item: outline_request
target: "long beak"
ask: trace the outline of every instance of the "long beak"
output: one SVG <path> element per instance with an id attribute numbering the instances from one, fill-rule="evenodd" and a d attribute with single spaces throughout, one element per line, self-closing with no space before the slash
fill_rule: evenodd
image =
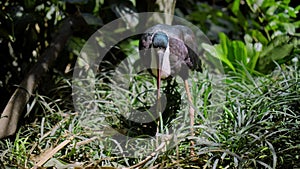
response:
<path id="1" fill-rule="evenodd" d="M 160 98 L 160 91 L 161 77 L 162 63 L 162 58 L 161 60 L 162 56 L 161 55 L 157 55 L 157 98 L 159 102 Z"/>

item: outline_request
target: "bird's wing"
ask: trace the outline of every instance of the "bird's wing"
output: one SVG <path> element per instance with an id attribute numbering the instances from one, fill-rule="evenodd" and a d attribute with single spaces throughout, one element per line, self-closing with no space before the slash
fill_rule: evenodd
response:
<path id="1" fill-rule="evenodd" d="M 188 50 L 188 56 L 191 62 L 192 62 L 192 66 L 189 67 L 193 70 L 200 71 L 201 71 L 201 66 L 200 53 L 199 53 L 197 41 L 194 33 L 191 29 L 185 26 L 181 25 L 176 25 L 172 26 L 174 27 L 179 30 L 180 30 L 182 38 Z"/>
<path id="2" fill-rule="evenodd" d="M 196 54 L 198 49 L 196 38 L 194 32 L 189 28 L 185 26 L 181 25 L 174 25 L 173 27 L 179 30 L 180 30 L 180 35 L 181 33 L 180 37 L 184 42 L 187 46 L 193 50 Z"/>

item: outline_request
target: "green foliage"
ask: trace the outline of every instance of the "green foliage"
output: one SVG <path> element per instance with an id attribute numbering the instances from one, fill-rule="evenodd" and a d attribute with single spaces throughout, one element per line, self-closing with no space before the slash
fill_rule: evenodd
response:
<path id="1" fill-rule="evenodd" d="M 216 40 L 220 42 L 212 46 L 204 44 L 204 48 L 207 52 L 208 57 L 212 56 L 221 60 L 225 67 L 225 72 L 229 73 L 232 71 L 241 75 L 242 76 L 246 76 L 246 70 L 252 74 L 270 73 L 275 67 L 275 62 L 280 64 L 285 63 L 289 63 L 293 57 L 299 58 L 299 35 L 295 31 L 300 28 L 299 22 L 296 18 L 300 8 L 300 6 L 292 7 L 289 5 L 290 1 L 255 1 L 247 0 L 245 4 L 241 4 L 239 0 L 228 0 L 228 9 L 213 8 L 205 3 L 198 3 L 194 11 L 187 16 L 188 19 L 195 23 L 213 40 Z M 229 15 L 232 11 L 233 15 Z M 237 40 L 230 40 L 232 39 L 239 39 Z"/>
<path id="2" fill-rule="evenodd" d="M 261 73 L 267 73 L 271 71 L 275 68 L 275 62 L 280 64 L 285 63 L 289 61 L 294 57 L 298 57 L 300 52 L 293 49 L 297 49 L 300 44 L 299 38 L 295 37 L 283 36 L 278 36 L 272 40 L 264 46 L 260 43 L 253 43 L 254 40 L 249 35 L 245 35 L 245 42 L 239 40 L 235 40 L 231 41 L 223 32 L 219 34 L 220 39 L 220 43 L 213 46 L 206 44 L 202 47 L 207 51 L 209 56 L 212 56 L 221 60 L 225 65 L 225 72 L 231 72 L 229 71 L 239 72 L 241 76 L 245 76 L 247 71 L 254 74 Z"/>
<path id="3" fill-rule="evenodd" d="M 197 153 L 200 159 L 195 165 L 199 165 L 211 168 L 293 168 L 298 166 L 297 162 L 299 158 L 298 154 L 300 150 L 299 143 L 299 126 L 300 113 L 299 110 L 299 97 L 300 93 L 299 86 L 299 66 L 291 66 L 284 69 L 285 70 L 278 69 L 268 76 L 260 77 L 253 77 L 253 82 L 243 82 L 240 76 L 231 76 L 226 79 L 227 89 L 225 93 L 226 99 L 223 104 L 223 113 L 220 114 L 219 121 L 214 127 L 206 124 L 206 128 L 199 126 L 195 126 L 202 129 L 203 134 L 196 147 Z M 187 162 L 186 166 L 194 163 Z M 221 89 L 216 90 L 223 94 Z M 202 160 L 206 162 L 204 164 L 200 162 Z M 202 139 L 207 137 L 208 140 Z"/>
<path id="4" fill-rule="evenodd" d="M 244 5 L 238 0 L 228 0 L 230 10 L 231 10 L 234 15 L 241 23 L 241 27 L 245 33 L 251 34 L 251 32 L 261 32 L 259 36 L 265 36 L 269 41 L 279 35 L 298 35 L 296 30 L 300 28 L 300 23 L 297 19 L 297 15 L 300 9 L 300 5 L 293 7 L 290 4 L 290 0 L 282 0 L 278 1 L 272 0 L 264 1 L 246 0 Z M 263 43 L 262 41 L 259 42 Z"/>
<path id="5" fill-rule="evenodd" d="M 30 143 L 28 141 L 28 137 L 21 137 L 20 131 L 19 131 L 16 136 L 16 139 L 12 145 L 9 141 L 6 142 L 9 152 L 7 153 L 11 155 L 10 156 L 9 160 L 14 162 L 16 165 L 23 166 L 26 162 L 27 164 L 28 150 L 26 148 L 28 147 Z"/>
<path id="6" fill-rule="evenodd" d="M 299 37 L 292 37 L 281 35 L 283 36 L 278 36 L 271 40 L 269 44 L 263 48 L 263 49 L 259 57 L 259 60 L 256 66 L 256 69 L 261 72 L 266 73 L 270 72 L 275 66 L 275 65 L 274 61 L 280 64 L 289 62 L 293 57 L 299 57 L 299 51 L 296 51 L 300 44 Z"/>
<path id="7" fill-rule="evenodd" d="M 158 164 L 165 168 L 179 166 L 188 168 L 195 166 L 226 168 L 292 168 L 298 165 L 300 149 L 298 141 L 300 136 L 299 122 L 300 118 L 299 105 L 300 90 L 299 81 L 300 77 L 299 68 L 296 63 L 294 66 L 286 66 L 282 69 L 278 69 L 268 76 L 254 77 L 252 83 L 240 81 L 241 76 L 233 76 L 226 78 L 225 88 L 214 88 L 209 78 L 198 72 L 191 82 L 191 90 L 194 104 L 203 116 L 196 116 L 195 123 L 196 133 L 195 137 L 196 143 L 195 151 L 198 155 L 192 162 L 188 156 L 189 142 L 184 140 L 177 146 L 155 157 L 143 167 L 150 167 Z M 106 166 L 123 167 L 140 162 L 143 158 L 132 159 L 125 157 L 119 157 L 112 154 L 112 146 L 106 144 L 101 137 L 97 137 L 87 128 L 78 123 L 78 115 L 70 112 L 63 107 L 66 103 L 64 99 L 53 100 L 37 94 L 35 104 L 42 106 L 39 110 L 45 114 L 39 118 L 43 120 L 37 120 L 33 123 L 21 127 L 15 141 L 4 140 L 0 142 L 2 158 L 6 161 L 11 161 L 10 166 L 25 166 L 30 168 L 38 158 L 36 155 L 40 154 L 52 147 L 56 147 L 61 142 L 73 136 L 73 140 L 45 164 L 45 166 L 67 166 L 77 161 L 85 163 L 77 163 L 78 166 Z M 119 97 L 119 102 L 131 101 L 139 104 L 136 99 L 147 99 L 139 96 L 139 89 L 144 86 L 148 89 L 155 86 L 155 82 L 148 79 L 150 76 L 140 75 L 139 80 L 133 83 L 131 88 L 133 100 Z M 114 105 L 104 101 L 100 104 L 104 116 L 110 118 L 110 110 L 117 110 Z M 211 98 L 213 92 L 227 97 L 220 105 L 214 104 Z M 212 114 L 220 111 L 219 106 L 223 106 L 216 124 L 209 122 Z M 100 88 L 99 93 L 103 99 L 110 94 Z M 61 93 L 66 88 L 59 88 L 55 92 Z M 60 82 L 60 86 L 67 86 L 68 82 Z M 188 112 L 188 109 L 181 109 L 180 113 Z M 176 117 L 170 124 L 177 124 Z M 144 150 L 144 146 L 154 146 L 150 144 L 142 146 L 140 150 Z M 102 85 L 108 85 L 101 80 Z M 123 89 L 125 94 L 131 94 Z M 182 130 L 182 133 L 187 132 L 189 130 Z M 120 125 L 116 121 L 114 125 Z"/>
<path id="8" fill-rule="evenodd" d="M 296 28 L 297 30 L 300 26 L 300 22 L 296 20 L 297 16 L 298 12 L 299 14 L 300 5 L 294 8 L 289 5 L 290 1 L 291 0 L 286 0 L 276 1 L 274 0 L 262 1 L 246 0 L 247 5 L 251 9 L 252 13 L 251 14 L 257 17 L 255 19 L 255 24 L 258 25 L 263 25 L 263 30 L 261 26 L 259 27 L 260 31 L 264 30 L 264 31 L 268 38 L 270 40 L 275 37 L 279 35 L 285 34 L 294 35 L 296 34 Z"/>
<path id="9" fill-rule="evenodd" d="M 300 103 L 299 68 L 300 52 L 299 29 L 300 25 L 299 16 L 300 7 L 288 0 L 267 0 L 263 1 L 249 0 L 206 1 L 202 2 L 188 0 L 186 1 L 177 1 L 176 14 L 187 19 L 204 31 L 214 45 L 203 44 L 207 56 L 221 59 L 227 76 L 219 88 L 214 87 L 215 83 L 205 72 L 192 74 L 193 78 L 189 79 L 194 106 L 196 110 L 195 128 L 196 156 L 192 161 L 188 155 L 190 146 L 188 139 L 181 139 L 178 145 L 172 145 L 170 149 L 154 156 L 142 167 L 179 168 L 299 168 L 300 153 L 299 140 Z M 76 34 L 70 39 L 55 66 L 39 85 L 39 89 L 28 103 L 25 117 L 15 137 L 1 140 L 0 147 L 1 160 L 7 166 L 14 168 L 31 168 L 46 151 L 56 147 L 62 142 L 70 139 L 70 143 L 61 148 L 43 167 L 109 167 L 126 167 L 145 160 L 141 155 L 147 149 L 155 149 L 155 143 L 140 144 L 127 142 L 131 146 L 141 147 L 136 153 L 136 159 L 113 154 L 121 144 L 103 134 L 96 137 L 92 129 L 99 127 L 99 120 L 90 111 L 80 115 L 90 120 L 89 123 L 94 125 L 89 128 L 79 120 L 80 116 L 74 109 L 72 99 L 71 77 L 74 63 L 88 37 L 102 25 L 132 11 L 141 11 L 140 2 L 144 5 L 147 1 L 69 0 L 63 1 L 51 0 L 46 2 L 38 0 L 0 2 L 0 37 L 1 59 L 0 75 L 1 108 L 3 108 L 14 89 L 13 85 L 18 84 L 28 71 L 50 44 L 63 19 L 78 6 L 84 18 L 90 26 L 88 33 Z M 134 77 L 117 77 L 109 67 L 107 72 L 100 73 L 96 85 L 97 89 L 90 98 L 97 99 L 99 114 L 118 131 L 133 134 L 142 131 L 135 126 L 126 131 L 122 130 L 128 125 L 115 116 L 118 114 L 129 115 L 128 105 L 138 108 L 148 109 L 155 101 L 156 81 L 145 73 L 140 73 Z M 181 120 L 188 121 L 188 107 L 183 105 L 188 105 L 183 87 L 173 85 L 171 90 L 165 86 L 163 89 L 179 95 L 180 104 L 175 102 L 179 107 L 174 118 L 169 118 L 168 125 L 160 125 L 160 132 L 167 134 L 170 126 L 181 125 Z M 132 63 L 137 55 L 138 40 L 130 38 L 119 44 L 111 52 L 115 58 L 123 58 L 123 54 L 130 57 L 129 62 L 122 62 L 123 69 L 116 70 L 121 72 L 125 70 L 134 74 L 133 64 L 138 65 L 138 62 Z M 189 128 L 170 128 L 185 135 L 189 133 Z M 114 85 L 123 80 L 128 80 L 128 88 Z M 215 102 L 215 94 L 224 99 L 220 102 Z M 112 102 L 113 91 L 117 93 L 116 102 Z M 86 109 L 87 104 L 83 103 L 81 108 Z M 127 22 L 123 25 L 130 26 L 131 22 Z M 107 144 L 106 140 L 111 140 L 112 144 Z"/>
<path id="10" fill-rule="evenodd" d="M 223 32 L 227 34 L 230 34 L 232 37 L 237 38 L 244 35 L 240 31 L 244 29 L 240 27 L 243 26 L 247 27 L 247 23 L 246 21 L 244 25 L 242 22 L 246 19 L 240 20 L 239 20 L 228 13 L 228 11 L 219 9 L 221 8 L 220 6 L 214 7 L 205 3 L 198 3 L 195 5 L 194 3 L 193 5 L 195 9 L 185 17 L 188 20 L 199 27 L 209 38 L 211 41 L 216 42 L 218 39 L 218 34 L 219 32 Z"/>
<path id="11" fill-rule="evenodd" d="M 230 70 L 236 71 L 236 69 L 237 69 L 241 70 L 240 66 L 239 68 L 240 63 L 244 65 L 248 64 L 247 63 L 248 55 L 246 47 L 242 41 L 230 41 L 224 33 L 220 33 L 220 43 L 219 45 L 211 46 L 206 44 L 205 43 L 203 48 L 211 55 L 219 59 L 228 66 Z"/>
<path id="12" fill-rule="evenodd" d="M 299 150 L 297 143 L 292 143 L 295 147 L 295 152 L 288 152 L 294 154 L 294 160 L 287 158 L 285 153 L 281 153 L 284 151 L 289 151 L 288 148 L 292 141 L 295 133 L 297 135 L 298 131 L 299 109 L 294 106 L 300 103 L 297 98 L 299 97 L 299 83 L 297 79 L 299 75 L 298 68 L 294 69 L 291 67 L 284 71 L 276 70 L 270 78 L 258 78 L 253 85 L 237 83 L 233 79 L 228 86 L 231 92 L 228 93 L 228 103 L 226 104 L 225 111 L 222 118 L 220 128 L 219 138 L 225 149 L 239 155 L 243 159 L 241 165 L 245 168 L 255 164 L 254 160 L 257 160 L 257 164 L 268 164 L 271 168 L 275 168 L 281 165 L 284 166 L 287 164 L 293 164 L 298 157 L 296 155 Z M 289 161 L 279 161 L 279 159 L 285 159 Z"/>

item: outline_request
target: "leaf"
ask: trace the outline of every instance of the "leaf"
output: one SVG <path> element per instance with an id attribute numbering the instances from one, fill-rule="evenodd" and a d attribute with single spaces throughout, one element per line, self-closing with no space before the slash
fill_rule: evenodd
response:
<path id="1" fill-rule="evenodd" d="M 270 6 L 266 12 L 267 14 L 271 16 L 274 15 L 274 14 L 278 7 L 277 5 L 273 5 L 271 6 Z"/>
<path id="2" fill-rule="evenodd" d="M 233 5 L 231 9 L 234 14 L 237 15 L 239 11 L 240 4 L 240 0 L 234 0 Z"/>
<path id="3" fill-rule="evenodd" d="M 228 55 L 228 48 L 227 43 L 228 39 L 226 35 L 222 32 L 220 34 L 219 32 L 220 44 L 221 44 L 224 55 Z"/>
<path id="4" fill-rule="evenodd" d="M 72 52 L 77 55 L 79 55 L 82 48 L 86 42 L 87 41 L 85 41 L 81 38 L 77 37 L 73 37 L 68 41 L 67 46 L 68 50 Z"/>
<path id="5" fill-rule="evenodd" d="M 82 13 L 82 15 L 84 19 L 87 23 L 89 25 L 102 26 L 103 24 L 103 20 L 102 22 L 101 18 L 99 18 L 89 13 Z"/>
<path id="6" fill-rule="evenodd" d="M 262 52 L 260 56 L 260 58 L 265 57 L 267 56 L 265 55 L 269 55 L 269 53 L 276 49 L 279 49 L 286 45 L 287 45 L 287 44 L 290 39 L 290 37 L 286 35 L 282 35 L 284 36 L 279 36 L 272 40 Z M 287 50 L 283 48 L 283 49 L 286 53 Z M 271 56 L 274 57 L 276 58 L 276 56 Z M 278 55 L 280 54 L 275 54 Z"/>
<path id="7" fill-rule="evenodd" d="M 268 40 L 260 31 L 256 30 L 251 30 L 250 33 L 251 37 L 257 41 L 261 42 L 263 45 L 267 45 L 269 41 Z"/>
<path id="8" fill-rule="evenodd" d="M 76 4 L 80 5 L 81 3 L 81 5 L 89 3 L 88 2 L 88 0 L 64 0 L 67 2 L 71 4 Z"/>
<path id="9" fill-rule="evenodd" d="M 214 57 L 217 58 L 226 64 L 234 71 L 235 71 L 235 69 L 231 62 L 228 60 L 222 49 L 221 45 L 217 45 L 213 46 L 203 43 L 205 44 L 202 44 L 205 51 L 206 51 Z"/>
<path id="10" fill-rule="evenodd" d="M 267 145 L 268 143 L 269 149 L 273 157 L 273 168 L 276 168 L 277 161 L 277 157 L 276 152 L 273 146 L 270 142 L 266 141 Z"/>
<path id="11" fill-rule="evenodd" d="M 295 45 L 294 41 L 290 42 L 291 38 L 289 36 L 283 35 L 285 36 L 279 36 L 272 40 L 270 44 L 264 49 L 259 57 L 258 63 L 256 67 L 256 70 L 266 73 L 272 70 L 273 69 L 275 65 L 274 65 L 273 61 L 277 61 L 277 62 L 284 59 L 289 56 L 292 51 L 293 50 Z"/>
<path id="12" fill-rule="evenodd" d="M 219 32 L 220 43 L 223 52 L 222 52 L 224 56 L 227 60 L 231 62 L 235 62 L 235 59 L 233 50 L 232 43 L 228 38 L 222 31 L 220 34 Z"/>
<path id="13" fill-rule="evenodd" d="M 36 4 L 36 0 L 24 0 L 24 5 L 27 10 L 29 9 L 33 9 L 33 8 Z"/>
<path id="14" fill-rule="evenodd" d="M 258 48 L 258 46 L 262 46 L 261 43 L 257 43 L 253 44 L 252 41 L 252 39 L 251 37 L 246 35 L 245 38 L 246 44 L 245 48 L 246 46 L 247 54 L 247 65 L 246 65 L 251 72 L 253 72 L 259 56 L 260 50 L 255 48 Z M 251 38 L 251 39 L 249 39 L 247 38 Z"/>
<path id="15" fill-rule="evenodd" d="M 255 52 L 254 55 L 253 55 L 250 57 L 248 58 L 250 59 L 247 65 L 248 69 L 249 67 L 251 71 L 254 71 L 254 69 L 257 63 L 259 56 L 259 52 Z"/>
<path id="16" fill-rule="evenodd" d="M 233 41 L 232 43 L 233 51 L 235 59 L 235 61 L 238 61 L 244 64 L 245 66 L 247 63 L 247 50 L 243 42 L 239 41 Z"/>
<path id="17" fill-rule="evenodd" d="M 287 33 L 291 35 L 294 35 L 296 31 L 296 26 L 294 24 L 290 23 L 283 23 L 284 28 Z"/>

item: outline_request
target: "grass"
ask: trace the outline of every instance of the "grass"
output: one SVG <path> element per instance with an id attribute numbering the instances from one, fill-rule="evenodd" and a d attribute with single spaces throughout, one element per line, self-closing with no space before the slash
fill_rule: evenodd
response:
<path id="1" fill-rule="evenodd" d="M 195 147 L 196 157 L 192 159 L 189 156 L 189 130 L 188 125 L 180 125 L 188 122 L 188 105 L 183 86 L 175 86 L 171 96 L 180 100 L 180 109 L 176 111 L 176 116 L 161 128 L 161 132 L 170 138 L 166 148 L 156 150 L 163 140 L 156 141 L 154 136 L 145 143 L 145 135 L 141 135 L 133 142 L 125 141 L 121 143 L 114 137 L 116 133 L 111 130 L 99 127 L 101 120 L 105 120 L 119 132 L 132 133 L 146 130 L 142 127 L 137 131 L 130 128 L 126 131 L 121 131 L 127 127 L 121 119 L 115 117 L 120 113 L 131 111 L 123 105 L 134 105 L 134 108 L 139 107 L 149 108 L 154 102 L 155 92 L 155 82 L 152 77 L 142 74 L 135 77 L 130 77 L 129 91 L 119 86 L 114 88 L 119 94 L 117 98 L 112 97 L 110 86 L 106 82 L 99 80 L 96 94 L 98 109 L 94 115 L 90 112 L 85 112 L 85 118 L 90 120 L 89 123 L 82 123 L 82 115 L 70 108 L 72 101 L 70 97 L 71 91 L 70 80 L 63 78 L 56 80 L 57 87 L 48 94 L 56 97 L 50 98 L 37 93 L 34 98 L 28 105 L 28 111 L 26 115 L 27 122 L 23 123 L 15 137 L 6 139 L 0 141 L 0 158 L 5 166 L 13 168 L 30 168 L 48 154 L 53 153 L 52 157 L 44 163 L 44 167 L 51 166 L 62 167 L 98 167 L 102 166 L 123 167 L 128 167 L 139 163 L 146 158 L 143 154 L 146 150 L 156 153 L 147 161 L 140 166 L 144 168 L 259 168 L 292 168 L 300 167 L 298 163 L 300 156 L 300 124 L 299 100 L 300 96 L 299 67 L 290 65 L 279 67 L 269 75 L 256 77 L 251 75 L 247 76 L 231 75 L 223 79 L 222 85 L 216 83 L 205 73 L 195 73 L 189 81 L 196 111 L 195 128 Z M 135 158 L 118 154 L 118 152 L 125 151 L 122 146 L 132 146 L 139 150 L 134 153 Z M 119 104 L 110 101 L 116 98 Z M 167 91 L 166 82 L 163 89 Z M 100 114 L 102 118 L 95 116 Z"/>

